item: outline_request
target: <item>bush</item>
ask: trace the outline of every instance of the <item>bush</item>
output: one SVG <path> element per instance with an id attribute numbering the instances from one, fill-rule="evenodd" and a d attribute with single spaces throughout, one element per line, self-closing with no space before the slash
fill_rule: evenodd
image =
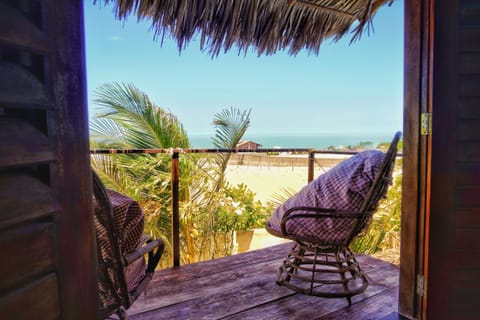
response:
<path id="1" fill-rule="evenodd" d="M 356 252 L 368 254 L 374 254 L 381 251 L 387 251 L 393 249 L 398 251 L 399 245 L 400 222 L 401 214 L 401 197 L 402 175 L 394 172 L 394 181 L 388 192 L 386 199 L 381 200 L 377 211 L 374 215 L 368 229 L 365 234 L 361 235 L 354 240 L 351 245 L 352 250 Z"/>
<path id="2" fill-rule="evenodd" d="M 216 224 L 216 230 L 220 231 L 243 230 L 262 228 L 265 224 L 273 210 L 273 205 L 263 205 L 261 201 L 255 199 L 255 193 L 249 189 L 244 183 L 234 186 L 226 186 L 224 189 L 224 198 L 219 201 L 221 201 Z"/>

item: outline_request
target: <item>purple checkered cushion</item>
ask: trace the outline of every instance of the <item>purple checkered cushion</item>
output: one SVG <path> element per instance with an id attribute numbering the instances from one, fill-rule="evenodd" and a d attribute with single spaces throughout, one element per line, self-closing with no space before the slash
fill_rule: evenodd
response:
<path id="1" fill-rule="evenodd" d="M 343 161 L 305 186 L 296 194 L 287 200 L 274 211 L 268 223 L 270 228 L 281 234 L 281 220 L 285 212 L 292 207 L 305 206 L 334 209 L 342 211 L 359 211 L 376 176 L 380 171 L 385 155 L 382 151 L 368 150 L 359 153 Z M 355 220 L 351 219 L 331 218 L 314 219 L 302 218 L 288 220 L 286 226 L 287 234 L 310 237 L 333 242 L 343 241 L 350 231 Z M 306 211 L 295 211 L 299 213 L 313 213 Z"/>
<path id="2" fill-rule="evenodd" d="M 132 199 L 111 189 L 106 189 L 107 193 L 112 204 L 114 221 L 117 230 L 120 237 L 120 242 L 123 255 L 134 250 L 135 250 L 143 234 L 145 221 L 144 220 L 144 212 L 138 203 Z"/>

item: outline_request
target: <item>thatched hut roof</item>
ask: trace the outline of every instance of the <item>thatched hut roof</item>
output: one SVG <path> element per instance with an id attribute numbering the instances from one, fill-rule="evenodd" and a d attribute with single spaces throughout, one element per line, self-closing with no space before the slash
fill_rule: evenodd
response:
<path id="1" fill-rule="evenodd" d="M 368 28 L 377 9 L 386 3 L 390 3 L 394 0 L 103 0 L 104 3 L 114 2 L 117 19 L 125 19 L 132 13 L 140 20 L 147 19 L 151 21 L 155 37 L 163 39 L 164 36 L 174 36 L 181 51 L 195 35 L 199 36 L 201 49 L 207 48 L 212 56 L 216 56 L 221 50 L 227 51 L 236 45 L 239 51 L 245 51 L 252 46 L 260 54 L 274 54 L 277 50 L 288 49 L 290 54 L 295 54 L 304 49 L 317 55 L 322 42 L 327 39 L 338 40 L 351 30 L 353 41 L 359 38 L 363 31 Z"/>

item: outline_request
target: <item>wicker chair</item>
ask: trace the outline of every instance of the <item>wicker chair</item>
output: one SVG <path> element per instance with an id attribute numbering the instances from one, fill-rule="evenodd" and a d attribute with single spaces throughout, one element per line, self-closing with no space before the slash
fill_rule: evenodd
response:
<path id="1" fill-rule="evenodd" d="M 272 217 L 266 226 L 268 232 L 278 237 L 295 240 L 294 246 L 280 267 L 277 274 L 277 284 L 285 286 L 297 292 L 309 295 L 331 298 L 345 298 L 351 306 L 351 297 L 364 291 L 368 285 L 368 280 L 355 257 L 355 254 L 348 248 L 352 239 L 367 228 L 381 198 L 385 196 L 392 179 L 392 173 L 397 152 L 397 146 L 401 133 L 397 131 L 386 154 L 381 153 L 383 157 L 378 163 L 378 172 L 365 189 L 365 197 L 361 197 L 356 211 L 338 210 L 333 206 L 326 208 L 311 205 L 286 208 L 281 217 L 274 223 Z M 322 228 L 314 230 L 307 228 L 313 224 Z"/>
<path id="2" fill-rule="evenodd" d="M 153 239 L 143 234 L 144 219 L 143 212 L 136 202 L 122 195 L 106 189 L 98 175 L 92 169 L 94 204 L 94 218 L 96 233 L 99 274 L 98 286 L 100 302 L 100 311 L 103 319 L 115 313 L 122 319 L 127 319 L 126 311 L 146 288 L 153 276 L 156 267 L 164 250 L 164 242 L 159 239 Z M 111 204 L 115 200 L 115 207 Z"/>

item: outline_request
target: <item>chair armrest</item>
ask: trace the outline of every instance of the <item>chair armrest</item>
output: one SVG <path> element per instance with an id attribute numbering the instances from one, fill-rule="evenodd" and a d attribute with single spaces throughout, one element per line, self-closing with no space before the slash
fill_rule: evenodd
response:
<path id="1" fill-rule="evenodd" d="M 344 219 L 361 220 L 365 213 L 348 211 L 339 211 L 335 209 L 327 208 L 314 207 L 302 206 L 294 207 L 287 210 L 284 214 L 281 221 L 280 227 L 283 235 L 287 235 L 286 226 L 287 221 L 299 218 L 316 219 Z M 305 211 L 310 212 L 314 213 L 305 213 Z M 302 213 L 297 213 L 299 211 Z"/>
<path id="2" fill-rule="evenodd" d="M 150 236 L 143 236 L 140 241 L 139 246 L 134 250 L 124 255 L 125 265 L 129 265 L 134 261 L 146 254 L 154 253 L 152 252 L 157 249 L 156 255 L 162 255 L 164 248 L 164 244 L 161 239 L 157 239 L 153 240 Z"/>

